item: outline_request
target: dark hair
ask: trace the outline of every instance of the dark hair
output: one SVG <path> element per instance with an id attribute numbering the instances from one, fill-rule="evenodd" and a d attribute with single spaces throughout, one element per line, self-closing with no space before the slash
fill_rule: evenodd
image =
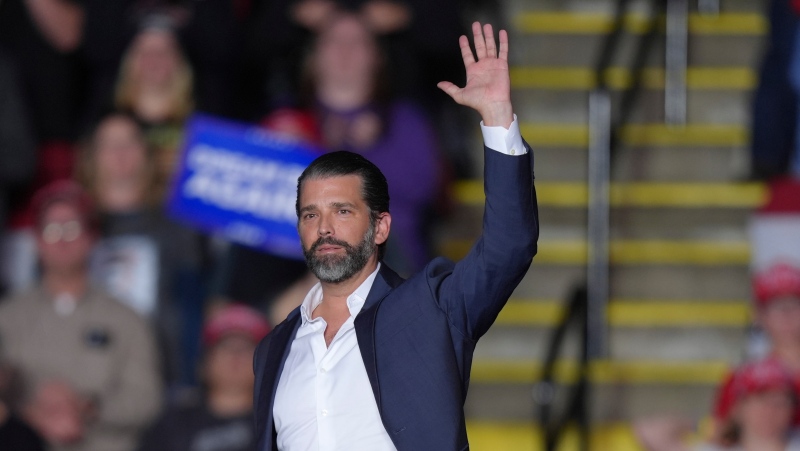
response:
<path id="1" fill-rule="evenodd" d="M 378 220 L 381 213 L 388 212 L 390 200 L 387 181 L 384 175 L 376 165 L 361 155 L 353 152 L 345 151 L 337 151 L 322 155 L 314 160 L 303 172 L 298 179 L 296 205 L 296 211 L 299 222 L 300 210 L 300 197 L 303 184 L 306 179 L 322 179 L 352 175 L 357 175 L 361 180 L 361 187 L 362 197 L 369 208 L 373 224 Z M 379 257 L 382 258 L 385 251 L 386 241 L 379 245 Z"/>

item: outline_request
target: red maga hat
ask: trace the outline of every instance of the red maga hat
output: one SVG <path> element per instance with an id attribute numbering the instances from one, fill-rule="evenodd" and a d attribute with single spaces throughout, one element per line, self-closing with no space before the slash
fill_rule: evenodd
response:
<path id="1" fill-rule="evenodd" d="M 779 263 L 756 275 L 753 284 L 755 298 L 759 306 L 765 306 L 771 301 L 780 297 L 791 296 L 800 298 L 800 268 L 784 263 Z"/>
<path id="2" fill-rule="evenodd" d="M 95 225 L 95 212 L 93 203 L 87 192 L 77 183 L 71 180 L 59 180 L 50 183 L 38 190 L 34 195 L 31 201 L 31 209 L 37 227 L 41 225 L 40 222 L 44 213 L 47 208 L 56 203 L 65 203 L 75 208 L 85 225 L 93 229 Z"/>
<path id="3" fill-rule="evenodd" d="M 226 306 L 212 316 L 206 323 L 203 330 L 203 341 L 206 346 L 210 347 L 216 344 L 224 337 L 230 334 L 238 334 L 246 336 L 256 343 L 269 333 L 270 327 L 266 319 L 257 311 L 249 307 L 239 304 L 235 304 Z"/>

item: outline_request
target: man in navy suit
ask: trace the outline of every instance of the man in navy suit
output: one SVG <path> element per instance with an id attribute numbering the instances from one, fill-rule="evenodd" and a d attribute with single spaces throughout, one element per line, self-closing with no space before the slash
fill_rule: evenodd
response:
<path id="1" fill-rule="evenodd" d="M 463 89 L 445 81 L 438 85 L 458 103 L 480 112 L 485 145 L 485 187 L 486 201 L 482 235 L 465 258 L 456 264 L 444 258 L 433 259 L 422 271 L 405 281 L 380 261 L 391 227 L 387 180 L 373 164 L 355 153 L 337 152 L 321 156 L 308 167 L 298 180 L 298 228 L 308 266 L 320 281 L 302 302 L 259 346 L 255 354 L 255 420 L 260 450 L 435 451 L 469 449 L 463 407 L 468 388 L 473 353 L 477 340 L 484 335 L 528 269 L 535 253 L 538 234 L 537 209 L 533 184 L 532 151 L 523 143 L 510 101 L 507 34 L 501 29 L 497 48 L 491 26 L 474 23 L 473 28 L 476 59 L 465 36 L 459 39 L 468 82 Z"/>

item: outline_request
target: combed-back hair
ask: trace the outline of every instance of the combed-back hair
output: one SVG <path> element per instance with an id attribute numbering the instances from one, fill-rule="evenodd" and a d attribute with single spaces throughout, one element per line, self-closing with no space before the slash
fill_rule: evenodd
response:
<path id="1" fill-rule="evenodd" d="M 369 209 L 373 224 L 377 221 L 381 213 L 389 212 L 390 199 L 387 180 L 384 175 L 376 165 L 361 155 L 350 151 L 338 151 L 324 154 L 314 160 L 303 172 L 298 179 L 297 189 L 296 210 L 299 222 L 300 210 L 300 196 L 304 181 L 308 179 L 314 180 L 353 175 L 358 176 L 361 180 L 361 187 L 362 197 Z M 379 258 L 384 256 L 386 241 L 379 246 Z"/>

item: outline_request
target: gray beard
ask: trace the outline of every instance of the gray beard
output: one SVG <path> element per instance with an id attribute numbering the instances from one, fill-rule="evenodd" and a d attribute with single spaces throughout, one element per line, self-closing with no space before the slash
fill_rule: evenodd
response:
<path id="1" fill-rule="evenodd" d="M 309 270 L 321 281 L 327 283 L 339 283 L 349 279 L 365 267 L 370 258 L 375 252 L 377 247 L 374 243 L 375 229 L 374 225 L 370 225 L 361 242 L 354 246 L 346 242 L 330 238 L 319 238 L 308 250 L 304 250 L 304 254 Z M 332 255 L 318 256 L 315 251 L 321 246 L 327 244 L 339 246 L 345 249 L 346 254 L 342 256 Z"/>

